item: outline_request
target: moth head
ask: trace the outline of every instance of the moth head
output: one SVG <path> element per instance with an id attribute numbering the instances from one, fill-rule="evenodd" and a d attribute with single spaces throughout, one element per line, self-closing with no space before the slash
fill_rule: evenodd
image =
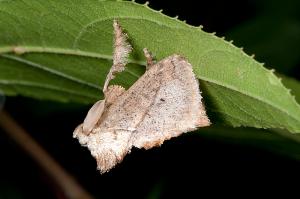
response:
<path id="1" fill-rule="evenodd" d="M 123 86 L 115 85 L 111 85 L 111 87 L 110 85 L 105 93 L 105 98 L 107 107 L 108 106 L 112 104 L 116 101 L 118 97 L 122 95 L 125 91 L 125 88 L 121 87 Z"/>

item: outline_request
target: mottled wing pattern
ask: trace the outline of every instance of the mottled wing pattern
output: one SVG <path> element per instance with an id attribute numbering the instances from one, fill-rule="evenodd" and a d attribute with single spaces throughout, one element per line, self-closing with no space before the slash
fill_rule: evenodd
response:
<path id="1" fill-rule="evenodd" d="M 102 173 L 108 171 L 118 163 L 122 161 L 125 155 L 130 152 L 132 146 L 148 149 L 163 143 L 163 141 L 203 126 L 208 126 L 210 123 L 206 115 L 204 107 L 201 101 L 198 82 L 192 70 L 192 66 L 182 57 L 178 55 L 173 55 L 162 60 L 156 64 L 149 67 L 146 73 L 142 76 L 126 91 L 123 90 L 117 86 L 112 87 L 111 92 L 108 92 L 106 101 L 111 101 L 104 111 L 100 119 L 95 127 L 90 134 L 85 134 L 82 130 L 81 124 L 75 131 L 74 136 L 78 138 L 81 144 L 87 146 L 97 161 L 98 168 Z M 115 98 L 114 94 L 118 93 Z"/>
<path id="2" fill-rule="evenodd" d="M 127 91 L 113 104 L 103 116 L 103 121 L 100 126 L 101 129 L 118 129 L 131 131 L 132 135 L 130 140 L 131 144 L 139 148 L 150 148 L 154 146 L 162 144 L 164 140 L 177 136 L 185 132 L 193 130 L 198 127 L 204 126 L 208 126 L 210 123 L 206 115 L 205 110 L 201 101 L 201 94 L 200 96 L 198 81 L 192 71 L 192 66 L 182 57 L 178 55 L 173 55 L 162 60 L 153 66 Z"/>
<path id="3" fill-rule="evenodd" d="M 163 71 L 163 75 L 160 84 L 159 88 L 156 93 L 151 105 L 144 116 L 144 117 L 136 128 L 136 130 L 133 135 L 132 140 L 133 145 L 139 148 L 146 148 L 146 149 L 161 145 L 164 141 L 177 136 L 185 132 L 192 131 L 198 127 L 202 127 L 210 125 L 210 121 L 206 115 L 205 109 L 201 101 L 201 95 L 200 95 L 198 82 L 192 70 L 192 66 L 182 57 L 178 55 L 173 55 L 161 61 L 156 67 Z"/>

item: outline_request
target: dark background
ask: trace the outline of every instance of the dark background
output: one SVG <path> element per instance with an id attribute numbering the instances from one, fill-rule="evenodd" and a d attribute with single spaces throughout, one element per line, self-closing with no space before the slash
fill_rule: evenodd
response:
<path id="1" fill-rule="evenodd" d="M 256 147 L 256 143 L 246 144 L 234 138 L 227 140 L 221 139 L 216 136 L 202 136 L 200 132 L 191 133 L 168 141 L 159 148 L 155 148 L 147 151 L 133 149 L 130 155 L 126 156 L 124 162 L 108 173 L 101 176 L 96 170 L 96 163 L 86 148 L 81 147 L 77 141 L 71 137 L 74 127 L 82 121 L 89 107 L 76 104 L 63 104 L 20 97 L 7 97 L 5 107 L 29 133 L 69 172 L 76 178 L 84 188 L 98 198 L 169 198 L 173 197 L 182 198 L 198 198 L 207 195 L 211 197 L 215 195 L 244 197 L 249 195 L 260 196 L 264 193 L 268 196 L 281 193 L 290 193 L 297 190 L 297 182 L 300 178 L 300 162 L 294 158 L 260 147 Z M 239 47 L 243 47 L 248 54 L 255 53 L 257 60 L 275 68 L 277 72 L 299 79 L 300 51 L 300 1 L 293 0 L 262 1 L 258 0 L 236 1 L 229 0 L 193 1 L 151 0 L 149 6 L 156 10 L 163 9 L 165 14 L 169 16 L 174 16 L 178 15 L 180 20 L 186 20 L 188 24 L 197 26 L 203 25 L 206 32 L 216 32 L 217 36 L 225 36 L 227 40 L 234 40 L 234 44 Z M 0 129 L 0 198 L 58 198 L 60 191 L 46 173 Z M 277 149 L 283 146 L 276 144 Z M 146 2 L 139 0 L 139 4 Z"/>

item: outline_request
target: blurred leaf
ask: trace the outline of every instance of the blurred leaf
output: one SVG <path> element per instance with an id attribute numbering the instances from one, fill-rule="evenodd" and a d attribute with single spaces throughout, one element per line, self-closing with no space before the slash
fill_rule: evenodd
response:
<path id="1" fill-rule="evenodd" d="M 221 141 L 249 147 L 258 148 L 269 151 L 275 154 L 278 154 L 289 157 L 293 159 L 300 160 L 300 136 L 297 134 L 291 134 L 287 132 L 283 131 L 275 130 L 268 130 L 249 128 L 232 128 L 221 126 L 215 126 L 211 128 L 204 128 L 198 131 L 199 136 L 217 140 Z"/>
<path id="2" fill-rule="evenodd" d="M 252 54 L 259 60 L 267 63 L 278 71 L 282 73 L 288 74 L 292 72 L 292 69 L 300 63 L 300 58 L 299 54 L 300 48 L 300 14 L 299 16 L 300 1 L 280 0 L 275 1 L 257 1 L 260 5 L 256 7 L 262 8 L 255 17 L 243 23 L 229 31 L 226 35 L 227 38 L 233 39 L 235 44 L 239 46 L 244 46 L 246 51 Z"/>
<path id="3" fill-rule="evenodd" d="M 232 126 L 248 126 L 262 128 L 285 128 L 293 132 L 300 132 L 300 108 L 288 91 L 274 74 L 230 43 L 211 34 L 203 32 L 200 28 L 193 27 L 174 19 L 170 18 L 150 9 L 146 6 L 137 4 L 133 2 L 84 0 L 67 0 L 63 1 L 55 0 L 43 1 L 21 0 L 0 1 L 0 88 L 8 95 L 20 94 L 37 98 L 59 100 L 64 101 L 93 102 L 102 97 L 100 90 L 106 74 L 112 63 L 112 20 L 117 18 L 128 34 L 134 49 L 133 53 L 130 59 L 131 64 L 123 74 L 119 75 L 115 82 L 128 88 L 143 72 L 144 59 L 142 53 L 142 48 L 147 47 L 155 54 L 158 60 L 175 53 L 185 56 L 191 63 L 198 78 L 202 80 L 201 85 L 209 113 L 209 116 L 213 123 L 225 123 Z"/>
<path id="4" fill-rule="evenodd" d="M 158 199 L 162 197 L 162 195 L 164 184 L 165 183 L 163 179 L 162 179 L 156 183 L 153 187 L 150 192 L 147 196 L 146 198 L 149 199 Z"/>

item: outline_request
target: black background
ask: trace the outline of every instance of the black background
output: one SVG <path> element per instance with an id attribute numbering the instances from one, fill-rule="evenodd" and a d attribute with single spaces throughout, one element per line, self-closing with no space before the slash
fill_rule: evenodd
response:
<path id="1" fill-rule="evenodd" d="M 245 197 L 250 195 L 257 196 L 264 194 L 271 195 L 282 193 L 286 194 L 297 190 L 297 183 L 300 178 L 299 161 L 254 146 L 245 146 L 238 141 L 230 142 L 211 137 L 203 137 L 195 132 L 168 141 L 160 147 L 148 151 L 133 149 L 123 162 L 107 174 L 101 175 L 96 171 L 96 163 L 86 148 L 81 147 L 77 141 L 71 137 L 74 127 L 82 121 L 89 107 L 75 104 L 62 104 L 19 97 L 8 97 L 5 107 L 29 133 L 70 173 L 76 178 L 84 188 L 98 198 L 199 198 L 205 196 L 211 197 L 215 195 Z M 186 20 L 188 24 L 197 26 L 203 25 L 206 32 L 215 32 L 219 36 L 226 36 L 226 40 L 234 39 L 234 44 L 240 47 L 244 47 L 246 52 L 250 54 L 255 53 L 258 60 L 264 62 L 269 66 L 275 67 L 277 71 L 295 78 L 299 78 L 300 51 L 299 47 L 300 35 L 296 34 L 300 26 L 299 1 L 261 1 L 257 0 L 239 1 L 223 1 L 219 0 L 205 1 L 191 1 L 151 0 L 149 6 L 156 10 L 163 9 L 165 14 L 172 17 L 178 15 L 180 20 Z M 43 170 L 5 134 L 0 129 L 0 198 L 59 198 L 60 191 Z M 294 24 L 295 28 L 290 28 L 289 24 Z M 146 1 L 136 1 L 142 4 Z"/>

